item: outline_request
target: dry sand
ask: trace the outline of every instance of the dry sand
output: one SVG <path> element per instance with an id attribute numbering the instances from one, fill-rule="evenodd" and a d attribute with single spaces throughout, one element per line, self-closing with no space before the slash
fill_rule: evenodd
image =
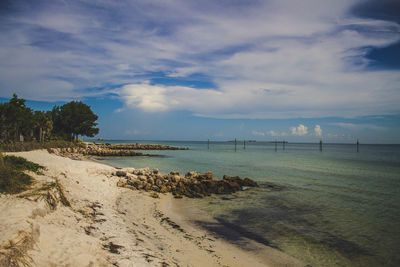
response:
<path id="1" fill-rule="evenodd" d="M 71 203 L 71 207 L 58 203 L 55 209 L 48 205 L 48 195 L 39 198 L 34 194 L 21 197 L 0 194 L 0 258 L 9 255 L 18 260 L 21 265 L 25 263 L 29 266 L 304 266 L 302 263 L 276 250 L 251 241 L 246 242 L 253 247 L 253 251 L 243 250 L 204 230 L 192 223 L 185 200 L 175 200 L 170 194 L 160 195 L 159 199 L 152 198 L 149 193 L 122 188 L 116 186 L 118 179 L 110 174 L 115 168 L 97 162 L 79 161 L 50 154 L 45 150 L 27 152 L 11 153 L 47 167 L 42 175 L 33 175 L 37 182 L 36 189 L 48 182 L 58 181 L 67 199 Z M 200 219 L 211 223 L 216 223 L 205 216 Z M 53 191 L 55 198 L 60 200 L 60 194 Z"/>

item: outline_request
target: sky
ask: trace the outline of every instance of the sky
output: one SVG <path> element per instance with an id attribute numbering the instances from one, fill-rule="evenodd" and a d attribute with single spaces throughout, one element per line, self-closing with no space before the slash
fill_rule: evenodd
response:
<path id="1" fill-rule="evenodd" d="M 261 140 L 286 140 L 290 142 L 356 142 L 358 137 L 361 143 L 400 143 L 400 2 L 396 0 L 289 0 L 114 0 L 83 0 L 79 1 L 57 0 L 1 0 L 0 5 L 0 100 L 5 102 L 15 93 L 26 100 L 32 108 L 46 110 L 72 100 L 80 100 L 88 104 L 99 117 L 100 136 L 109 139 L 154 140 L 230 140 L 234 138 Z"/>

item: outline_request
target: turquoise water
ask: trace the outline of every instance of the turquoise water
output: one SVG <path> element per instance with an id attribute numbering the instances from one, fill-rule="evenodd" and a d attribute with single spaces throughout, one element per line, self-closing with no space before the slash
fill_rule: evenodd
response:
<path id="1" fill-rule="evenodd" d="M 400 145 L 360 145 L 358 153 L 355 145 L 339 144 L 324 144 L 321 152 L 318 144 L 286 144 L 284 149 L 282 144 L 264 143 L 260 142 L 246 143 L 246 149 L 239 142 L 235 152 L 234 143 L 226 142 L 211 143 L 209 148 L 206 142 L 140 142 L 143 143 L 157 143 L 190 148 L 183 151 L 149 151 L 149 153 L 163 155 L 163 157 L 122 157 L 110 158 L 106 160 L 118 166 L 140 168 L 144 167 L 157 168 L 166 173 L 175 170 L 185 173 L 192 170 L 201 172 L 212 171 L 215 177 L 226 175 L 248 177 L 261 183 L 261 188 L 240 192 L 231 196 L 213 196 L 197 200 L 196 205 L 217 219 L 224 225 L 241 227 L 251 237 L 261 242 L 279 249 L 313 266 L 400 266 Z M 268 188 L 267 183 L 273 183 L 280 186 L 280 190 Z M 230 240 L 239 244 L 238 240 Z"/>

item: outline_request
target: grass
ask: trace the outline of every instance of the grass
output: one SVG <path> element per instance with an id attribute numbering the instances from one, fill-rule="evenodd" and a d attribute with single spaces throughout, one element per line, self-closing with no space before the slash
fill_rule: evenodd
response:
<path id="1" fill-rule="evenodd" d="M 38 174 L 40 174 L 40 171 L 45 168 L 44 167 L 38 164 L 28 161 L 22 157 L 10 156 L 9 157 L 8 155 L 3 157 L 3 162 L 4 160 L 5 165 L 11 166 L 16 170 L 22 170 L 20 171 L 28 170 Z"/>
<path id="2" fill-rule="evenodd" d="M 63 188 L 57 179 L 55 182 L 49 182 L 41 184 L 41 186 L 28 191 L 17 196 L 20 198 L 30 199 L 36 201 L 40 199 L 44 199 L 51 209 L 55 209 L 60 201 L 64 206 L 71 207 L 71 205 L 69 201 L 66 197 L 64 193 L 64 189 Z"/>
<path id="3" fill-rule="evenodd" d="M 34 236 L 33 238 L 33 233 L 29 233 L 21 230 L 18 234 L 17 241 L 10 240 L 6 243 L 0 246 L 0 266 L 20 267 L 23 266 L 33 266 L 33 259 L 29 256 L 28 256 L 26 252 L 31 249 L 32 249 L 35 243 Z"/>
<path id="4" fill-rule="evenodd" d="M 56 188 L 56 182 L 47 182 L 40 185 L 41 186 L 32 189 L 22 194 L 18 195 L 19 198 L 25 198 L 30 199 L 28 198 L 33 198 L 33 200 L 37 201 L 37 200 L 42 198 L 46 198 L 48 192 L 54 188 Z"/>
<path id="5" fill-rule="evenodd" d="M 30 188 L 34 181 L 32 177 L 25 173 L 25 171 L 31 171 L 38 174 L 44 169 L 44 167 L 20 157 L 10 156 L 4 156 L 0 153 L 0 193 L 11 194 L 16 194 L 26 190 Z"/>

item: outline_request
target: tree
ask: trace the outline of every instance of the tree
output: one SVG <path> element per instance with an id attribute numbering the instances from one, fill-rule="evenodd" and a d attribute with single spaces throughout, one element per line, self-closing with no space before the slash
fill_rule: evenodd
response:
<path id="1" fill-rule="evenodd" d="M 91 137 L 95 136 L 99 131 L 99 129 L 95 127 L 98 123 L 94 122 L 98 119 L 97 115 L 93 113 L 89 106 L 85 104 L 80 101 L 72 101 L 60 107 L 54 107 L 52 111 L 49 113 L 52 118 L 54 125 L 55 132 L 60 135 L 71 140 L 75 139 L 80 135 Z"/>
<path id="2" fill-rule="evenodd" d="M 98 133 L 99 129 L 95 127 L 98 116 L 92 112 L 89 106 L 79 101 L 73 101 L 61 106 L 54 106 L 52 110 L 45 113 L 41 111 L 37 111 L 33 112 L 30 108 L 26 107 L 24 99 L 20 99 L 15 93 L 8 103 L 0 103 L 0 141 L 19 141 L 21 135 L 27 140 L 35 139 L 41 142 L 48 138 L 51 132 L 57 137 L 67 140 L 72 140 L 76 139 L 78 135 L 92 137 Z"/>
<path id="3" fill-rule="evenodd" d="M 8 103 L 2 103 L 0 106 L 0 130 L 1 138 L 7 141 L 11 140 L 18 141 L 20 137 L 20 135 L 25 136 L 29 136 L 32 126 L 33 122 L 32 118 L 33 114 L 30 108 L 26 107 L 24 99 L 20 99 L 15 93 Z"/>
<path id="4" fill-rule="evenodd" d="M 43 143 L 47 135 L 49 135 L 53 127 L 53 123 L 52 121 L 46 113 L 39 111 L 35 111 L 33 118 L 34 122 L 34 130 L 33 128 L 35 139 Z"/>

